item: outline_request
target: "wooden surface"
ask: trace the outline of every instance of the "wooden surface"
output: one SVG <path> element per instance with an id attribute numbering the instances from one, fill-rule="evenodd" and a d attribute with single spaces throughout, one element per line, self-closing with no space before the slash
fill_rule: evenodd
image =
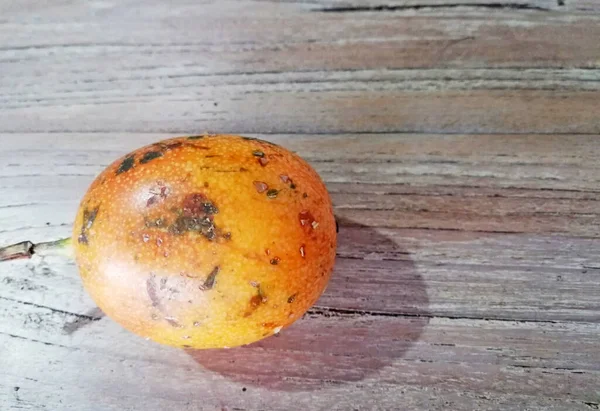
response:
<path id="1" fill-rule="evenodd" d="M 114 1 L 0 1 L 0 245 L 23 240 L 42 241 L 68 236 L 79 200 L 94 177 L 113 159 L 139 146 L 169 136 L 209 131 L 261 136 L 298 152 L 316 168 L 328 185 L 340 224 L 338 259 L 329 289 L 307 316 L 281 334 L 249 347 L 218 351 L 187 352 L 156 345 L 128 333 L 102 315 L 83 290 L 74 264 L 59 257 L 0 265 L 0 410 L 598 410 L 600 405 L 600 5 L 597 0 L 394 0 Z"/>

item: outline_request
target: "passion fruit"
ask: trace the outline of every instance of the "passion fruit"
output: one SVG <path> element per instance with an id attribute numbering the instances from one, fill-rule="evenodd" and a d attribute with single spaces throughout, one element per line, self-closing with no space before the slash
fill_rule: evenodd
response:
<path id="1" fill-rule="evenodd" d="M 324 184 L 312 167 L 295 154 L 275 144 L 252 138 L 224 135 L 199 135 L 169 139 L 138 149 L 115 161 L 96 178 L 81 201 L 70 241 L 85 289 L 105 314 L 128 330 L 162 344 L 200 349 L 230 347 L 248 344 L 277 333 L 298 319 L 315 303 L 326 287 L 334 265 L 336 244 L 336 226 L 331 201 Z M 22 251 L 7 248 L 0 252 L 0 260 L 28 256 L 51 247 L 21 242 Z M 64 245 L 65 241 L 46 244 Z"/>

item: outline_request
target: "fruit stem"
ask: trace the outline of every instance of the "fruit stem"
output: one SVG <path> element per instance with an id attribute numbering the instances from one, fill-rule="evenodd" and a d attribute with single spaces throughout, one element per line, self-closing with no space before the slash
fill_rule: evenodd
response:
<path id="1" fill-rule="evenodd" d="M 62 255 L 71 256 L 71 238 L 64 238 L 59 240 L 35 244 L 30 241 L 26 241 L 0 248 L 0 262 L 19 259 L 28 259 L 35 255 L 43 256 L 56 255 Z"/>

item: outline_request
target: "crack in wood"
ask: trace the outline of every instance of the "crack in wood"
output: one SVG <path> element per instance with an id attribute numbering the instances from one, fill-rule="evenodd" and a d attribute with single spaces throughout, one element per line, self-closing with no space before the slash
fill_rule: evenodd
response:
<path id="1" fill-rule="evenodd" d="M 460 315 L 462 316 L 440 315 L 432 314 L 424 312 L 423 313 L 393 312 L 366 310 L 339 308 L 319 306 L 314 306 L 307 311 L 306 315 L 313 315 L 325 317 L 345 316 L 368 317 L 386 317 L 409 318 L 441 319 L 458 320 L 468 320 L 491 321 L 519 323 L 554 324 L 591 323 L 595 322 L 579 321 L 541 320 L 535 319 L 517 319 L 498 317 Z"/>
<path id="2" fill-rule="evenodd" d="M 42 305 L 30 302 L 20 300 L 7 297 L 0 296 L 0 299 L 34 307 L 45 309 L 58 314 L 65 315 L 73 316 L 82 319 L 86 319 L 90 321 L 98 321 L 104 317 L 104 315 L 94 315 L 80 314 L 62 310 Z"/>
<path id="3" fill-rule="evenodd" d="M 314 9 L 311 11 L 315 12 L 340 13 L 365 12 L 385 12 L 411 10 L 434 9 L 445 9 L 460 8 L 483 9 L 512 10 L 550 11 L 549 8 L 520 3 L 501 2 L 496 3 L 480 4 L 464 3 L 442 4 L 425 4 L 403 5 L 390 5 L 360 6 L 332 7 Z"/>
<path id="4" fill-rule="evenodd" d="M 27 337 L 9 333 L 1 332 L 0 330 L 0 335 L 6 335 L 12 338 L 43 344 L 47 346 L 52 346 L 69 349 L 70 350 L 78 351 L 81 349 L 76 347 L 71 347 L 59 344 L 46 341 L 39 340 Z"/>

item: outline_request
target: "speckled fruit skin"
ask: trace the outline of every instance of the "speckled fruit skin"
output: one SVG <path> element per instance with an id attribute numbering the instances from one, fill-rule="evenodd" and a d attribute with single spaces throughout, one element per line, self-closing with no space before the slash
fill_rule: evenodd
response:
<path id="1" fill-rule="evenodd" d="M 85 289 L 107 315 L 128 330 L 163 344 L 191 348 L 213 348 L 232 347 L 251 343 L 278 332 L 298 319 L 316 302 L 328 283 L 335 260 L 336 227 L 331 200 L 318 174 L 301 158 L 281 147 L 265 141 L 237 136 L 203 135 L 170 139 L 137 150 L 114 162 L 97 177 L 82 200 L 75 222 L 72 239 L 77 262 Z"/>

